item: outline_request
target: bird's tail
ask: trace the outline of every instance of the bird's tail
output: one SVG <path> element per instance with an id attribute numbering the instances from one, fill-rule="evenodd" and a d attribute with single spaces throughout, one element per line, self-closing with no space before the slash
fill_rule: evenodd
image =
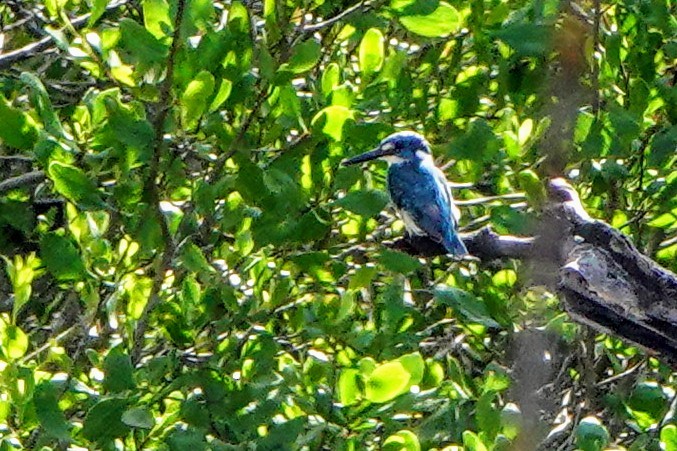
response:
<path id="1" fill-rule="evenodd" d="M 468 255 L 468 251 L 462 240 L 458 236 L 455 232 L 451 237 L 451 238 L 447 243 L 445 247 L 450 254 L 457 256 L 461 256 Z"/>

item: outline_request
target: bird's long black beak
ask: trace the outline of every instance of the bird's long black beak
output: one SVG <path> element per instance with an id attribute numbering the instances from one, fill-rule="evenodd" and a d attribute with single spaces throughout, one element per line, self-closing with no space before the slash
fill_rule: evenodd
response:
<path id="1" fill-rule="evenodd" d="M 375 149 L 345 160 L 342 163 L 343 166 L 347 166 L 357 164 L 379 158 L 383 156 L 389 155 L 393 152 L 390 150 L 385 150 L 380 147 Z"/>

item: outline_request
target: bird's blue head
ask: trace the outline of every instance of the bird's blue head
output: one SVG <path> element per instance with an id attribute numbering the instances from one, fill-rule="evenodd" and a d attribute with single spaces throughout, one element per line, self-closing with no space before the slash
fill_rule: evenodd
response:
<path id="1" fill-rule="evenodd" d="M 407 131 L 392 134 L 382 140 L 377 148 L 349 159 L 343 161 L 343 165 L 352 165 L 375 159 L 381 159 L 385 160 L 390 164 L 396 164 L 408 161 L 412 161 L 421 160 L 427 156 L 431 155 L 430 145 L 423 136 L 415 132 Z"/>

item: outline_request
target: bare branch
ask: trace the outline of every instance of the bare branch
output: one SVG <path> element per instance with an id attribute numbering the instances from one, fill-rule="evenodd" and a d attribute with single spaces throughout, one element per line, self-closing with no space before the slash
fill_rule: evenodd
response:
<path id="1" fill-rule="evenodd" d="M 677 276 L 639 252 L 627 237 L 606 223 L 591 218 L 585 210 L 576 191 L 564 179 L 552 179 L 548 187 L 550 203 L 542 213 L 537 237 L 519 237 L 497 234 L 488 227 L 461 236 L 470 253 L 484 261 L 500 258 L 513 258 L 532 263 L 538 284 L 544 283 L 560 293 L 564 307 L 573 319 L 605 333 L 609 333 L 634 343 L 672 363 L 677 365 Z M 407 237 L 394 242 L 391 247 L 416 256 L 431 256 L 446 255 L 446 250 L 439 244 L 426 237 Z"/>
<path id="2" fill-rule="evenodd" d="M 134 333 L 134 343 L 132 355 L 132 361 L 139 362 L 149 316 L 159 301 L 159 294 L 166 272 L 170 265 L 174 252 L 174 243 L 165 218 L 160 208 L 160 195 L 157 182 L 164 138 L 164 127 L 167 116 L 172 107 L 171 96 L 176 56 L 180 46 L 180 34 L 187 0 L 178 0 L 176 14 L 174 22 L 174 33 L 167 61 L 167 73 L 160 90 L 158 102 L 158 110 L 153 122 L 154 133 L 153 150 L 153 155 L 149 165 L 149 171 L 144 188 L 144 192 L 152 209 L 156 220 L 160 226 L 165 247 L 155 259 L 155 272 L 150 294 Z"/>
<path id="3" fill-rule="evenodd" d="M 366 12 L 371 6 L 371 1 L 360 1 L 360 2 L 348 8 L 342 12 L 331 18 L 321 22 L 314 24 L 304 25 L 300 31 L 304 33 L 313 33 L 320 30 L 331 26 L 340 21 L 344 19 L 348 16 L 358 11 Z"/>
<path id="4" fill-rule="evenodd" d="M 0 54 L 0 70 L 6 69 L 10 67 L 14 64 L 37 55 L 50 49 L 56 44 L 51 36 L 46 37 L 15 50 L 6 53 Z M 91 13 L 87 13 L 72 20 L 71 24 L 73 28 L 78 29 L 84 26 L 89 20 Z M 114 10 L 126 4 L 130 0 L 122 0 L 109 4 L 106 9 L 107 12 Z M 59 30 L 65 31 L 69 28 L 65 27 Z"/>
<path id="5" fill-rule="evenodd" d="M 44 171 L 34 171 L 22 175 L 10 178 L 4 181 L 0 182 L 0 193 L 2 193 L 26 186 L 35 185 L 41 183 L 46 177 Z"/>

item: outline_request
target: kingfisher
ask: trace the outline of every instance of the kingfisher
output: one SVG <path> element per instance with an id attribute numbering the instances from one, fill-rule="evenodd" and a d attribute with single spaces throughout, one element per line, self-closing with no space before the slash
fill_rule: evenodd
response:
<path id="1" fill-rule="evenodd" d="M 382 140 L 377 148 L 341 162 L 345 166 L 352 165 L 376 159 L 385 160 L 389 165 L 387 179 L 389 195 L 409 235 L 413 237 L 426 237 L 443 246 L 447 253 L 456 256 L 462 256 L 468 254 L 466 247 L 457 234 L 456 228 L 460 217 L 460 212 L 454 204 L 445 174 L 434 164 L 430 145 L 423 136 L 415 132 L 405 131 L 392 134 Z"/>

